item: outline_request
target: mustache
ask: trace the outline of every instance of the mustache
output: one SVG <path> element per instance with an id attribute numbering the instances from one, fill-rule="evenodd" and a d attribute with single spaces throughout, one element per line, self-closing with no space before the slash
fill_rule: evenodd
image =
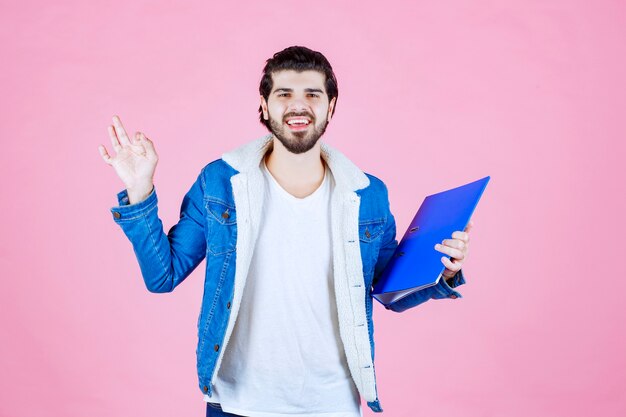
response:
<path id="1" fill-rule="evenodd" d="M 285 120 L 292 117 L 306 117 L 313 121 L 315 118 L 314 116 L 308 113 L 291 113 L 284 116 L 284 120 Z"/>

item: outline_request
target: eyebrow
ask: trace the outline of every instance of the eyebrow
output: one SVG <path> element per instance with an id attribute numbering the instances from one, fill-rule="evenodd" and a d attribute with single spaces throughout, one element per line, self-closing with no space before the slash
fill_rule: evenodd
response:
<path id="1" fill-rule="evenodd" d="M 314 88 L 305 88 L 304 91 L 307 92 L 315 92 L 322 93 L 323 95 L 324 91 L 323 90 Z M 289 88 L 279 88 L 275 90 L 274 93 L 281 92 L 293 92 L 293 89 Z"/>

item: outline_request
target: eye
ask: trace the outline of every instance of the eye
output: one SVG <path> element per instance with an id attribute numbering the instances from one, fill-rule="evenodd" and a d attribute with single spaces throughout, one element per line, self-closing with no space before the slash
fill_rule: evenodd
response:
<path id="1" fill-rule="evenodd" d="M 289 94 L 287 93 L 279 93 L 278 95 L 279 97 L 286 96 Z"/>
<path id="2" fill-rule="evenodd" d="M 311 96 L 317 98 L 319 98 L 319 95 L 314 93 L 310 93 L 312 94 L 308 94 Z"/>

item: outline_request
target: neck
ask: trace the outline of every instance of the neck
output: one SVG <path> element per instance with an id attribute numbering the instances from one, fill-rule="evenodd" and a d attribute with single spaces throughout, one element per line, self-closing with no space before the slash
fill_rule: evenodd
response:
<path id="1" fill-rule="evenodd" d="M 323 182 L 326 165 L 321 155 L 319 140 L 314 147 L 305 153 L 297 154 L 293 154 L 286 149 L 279 140 L 273 137 L 273 146 L 265 156 L 265 161 L 267 168 L 280 185 L 294 195 L 301 197 L 311 194 Z"/>

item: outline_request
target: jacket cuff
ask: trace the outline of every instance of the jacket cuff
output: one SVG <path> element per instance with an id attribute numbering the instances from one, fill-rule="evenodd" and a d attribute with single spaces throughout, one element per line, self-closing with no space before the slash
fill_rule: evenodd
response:
<path id="1" fill-rule="evenodd" d="M 452 278 L 445 279 L 443 276 L 435 287 L 438 293 L 443 297 L 440 298 L 463 298 L 459 292 L 453 289 L 459 286 L 465 284 L 465 279 L 461 268 Z"/>
<path id="2" fill-rule="evenodd" d="M 143 216 L 157 206 L 158 199 L 157 198 L 155 185 L 146 200 L 130 205 L 126 188 L 118 193 L 117 192 L 118 206 L 110 209 L 113 219 L 116 223 L 133 220 Z"/>

